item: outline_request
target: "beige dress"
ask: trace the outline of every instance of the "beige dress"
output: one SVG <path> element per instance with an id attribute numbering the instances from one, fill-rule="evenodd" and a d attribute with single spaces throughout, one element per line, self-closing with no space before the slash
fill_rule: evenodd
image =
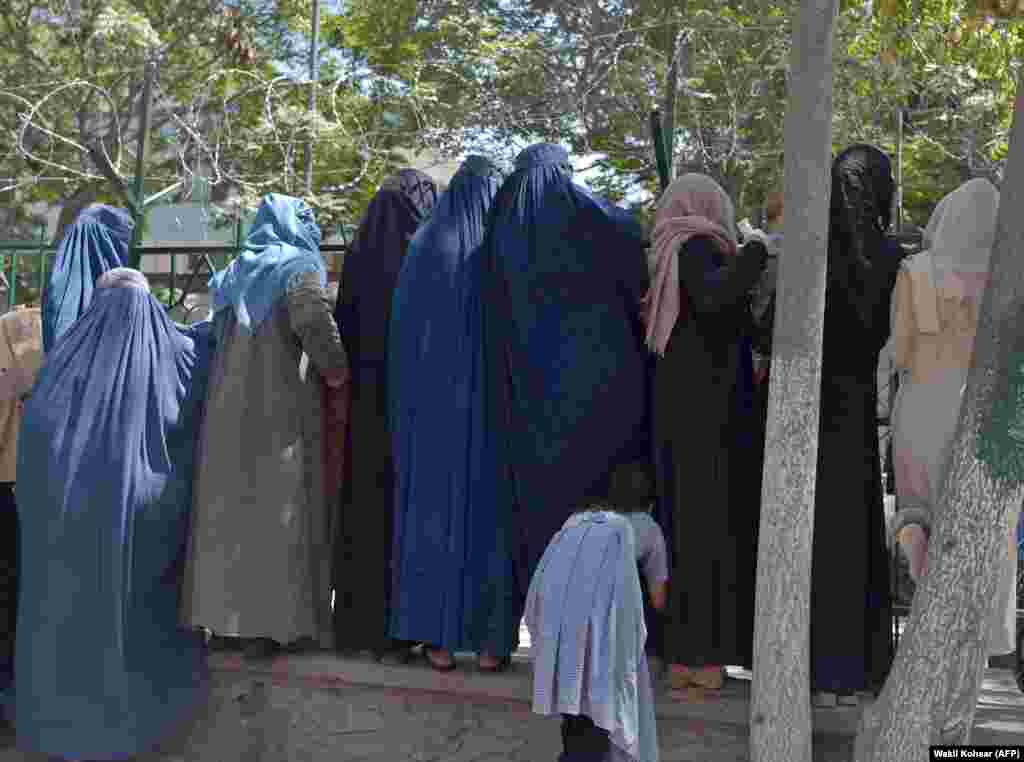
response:
<path id="1" fill-rule="evenodd" d="M 930 532 L 942 485 L 943 470 L 953 443 L 977 327 L 979 304 L 988 276 L 982 273 L 949 274 L 943 283 L 932 283 L 930 253 L 922 252 L 905 263 L 898 276 L 893 299 L 893 351 L 895 367 L 902 377 L 893 412 L 893 453 L 899 509 L 893 519 L 892 533 L 915 523 Z M 1016 514 L 1007 530 L 1007 555 L 1000 569 L 1000 578 L 989 650 L 991 654 L 1004 654 L 1015 650 L 1016 608 Z"/>
<path id="2" fill-rule="evenodd" d="M 183 586 L 182 617 L 184 625 L 207 628 L 221 636 L 264 637 L 286 644 L 305 637 L 316 638 L 325 649 L 332 646 L 330 619 L 331 589 L 330 545 L 334 518 L 323 493 L 320 368 L 334 370 L 347 367 L 347 359 L 323 289 L 313 274 L 300 273 L 291 280 L 287 293 L 253 333 L 237 323 L 233 309 L 224 309 L 215 316 L 217 348 L 211 374 L 207 409 L 200 439 L 190 545 Z M 309 359 L 309 369 L 303 374 L 300 367 L 304 351 Z"/>

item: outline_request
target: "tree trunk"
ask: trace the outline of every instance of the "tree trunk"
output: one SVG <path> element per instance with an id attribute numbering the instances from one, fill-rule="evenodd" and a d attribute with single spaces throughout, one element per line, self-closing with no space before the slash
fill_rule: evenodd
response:
<path id="1" fill-rule="evenodd" d="M 78 187 L 71 196 L 63 201 L 54 236 L 51 244 L 56 247 L 63 239 L 66 230 L 77 218 L 81 211 L 97 200 L 99 189 L 95 182 L 86 182 Z"/>
<path id="2" fill-rule="evenodd" d="M 1007 534 L 1021 502 L 1021 486 L 994 478 L 976 456 L 977 435 L 996 398 L 999 379 L 1008 372 L 1010 357 L 1024 317 L 1024 261 L 1017 254 L 1024 246 L 1024 220 L 1017 210 L 1024 206 L 1024 78 L 1018 84 L 1006 177 L 1002 190 L 989 281 L 982 305 L 972 362 L 928 552 L 927 573 L 917 587 L 910 620 L 885 687 L 877 702 L 864 713 L 856 743 L 855 762 L 915 762 L 926 759 L 929 744 L 964 744 L 969 742 L 978 695 L 986 663 L 986 644 L 996 595 L 998 567 L 1007 554 Z"/>
<path id="3" fill-rule="evenodd" d="M 832 107 L 832 41 L 839 0 L 803 0 L 794 32 L 790 82 L 785 127 L 785 248 L 780 264 L 774 332 L 757 576 L 754 672 L 751 707 L 750 746 L 752 762 L 812 762 L 812 745 L 809 664 L 810 585 L 826 274 Z"/>

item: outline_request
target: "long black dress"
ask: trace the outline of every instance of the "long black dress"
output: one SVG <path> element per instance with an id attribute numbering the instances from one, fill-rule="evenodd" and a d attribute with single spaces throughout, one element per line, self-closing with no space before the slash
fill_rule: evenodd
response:
<path id="1" fill-rule="evenodd" d="M 756 459 L 751 457 L 748 446 L 756 426 L 752 392 L 751 323 L 748 294 L 761 272 L 767 254 L 761 244 L 749 244 L 732 259 L 724 259 L 707 237 L 692 237 L 679 252 L 680 289 L 688 295 L 688 315 L 677 320 L 664 356 L 656 363 L 654 389 L 656 465 L 662 509 L 671 512 L 671 567 L 664 644 L 666 662 L 694 667 L 749 663 L 753 636 L 753 600 L 756 554 L 752 548 L 757 529 L 758 505 L 749 486 L 756 473 Z"/>
<path id="2" fill-rule="evenodd" d="M 889 558 L 886 546 L 880 459 L 877 430 L 877 358 L 889 335 L 891 295 L 902 254 L 898 244 L 885 236 L 894 187 L 888 158 L 875 147 L 859 145 L 844 150 L 833 164 L 828 276 L 825 311 L 819 447 L 813 546 L 811 609 L 811 671 L 814 690 L 846 694 L 876 687 L 884 680 L 892 657 Z"/>
<path id="3" fill-rule="evenodd" d="M 351 406 L 346 441 L 345 474 L 342 486 L 338 526 L 335 537 L 333 578 L 335 594 L 334 623 L 336 648 L 344 650 L 371 650 L 381 654 L 392 646 L 387 636 L 391 603 L 394 512 L 394 473 L 391 438 L 387 421 L 387 358 L 392 297 L 409 241 L 436 203 L 437 185 L 423 172 L 406 168 L 385 182 L 371 202 L 346 261 L 335 317 L 350 359 L 351 375 Z"/>

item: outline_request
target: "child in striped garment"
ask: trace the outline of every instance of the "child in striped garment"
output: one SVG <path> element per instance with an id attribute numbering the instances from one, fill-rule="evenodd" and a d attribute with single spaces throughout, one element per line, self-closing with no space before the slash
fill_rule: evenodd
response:
<path id="1" fill-rule="evenodd" d="M 628 464 L 615 469 L 607 496 L 585 500 L 550 542 L 532 580 L 525 612 L 534 654 L 534 713 L 562 715 L 563 752 L 558 762 L 658 762 L 653 696 L 645 653 L 646 634 L 638 561 L 647 581 L 652 605 L 659 610 L 664 606 L 668 575 L 665 538 L 649 513 L 655 484 L 649 464 Z"/>

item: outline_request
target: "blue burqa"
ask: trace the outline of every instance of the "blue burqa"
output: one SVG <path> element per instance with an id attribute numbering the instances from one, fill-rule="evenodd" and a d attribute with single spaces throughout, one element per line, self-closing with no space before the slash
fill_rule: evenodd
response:
<path id="1" fill-rule="evenodd" d="M 43 294 L 41 309 L 43 352 L 48 353 L 56 341 L 86 310 L 91 302 L 97 280 L 105 271 L 126 265 L 134 226 L 132 219 L 126 211 L 101 204 L 93 204 L 82 211 L 67 231 L 58 248 L 57 255 Z"/>
<path id="2" fill-rule="evenodd" d="M 426 642 L 440 648 L 504 656 L 516 646 L 518 599 L 514 586 L 510 485 L 499 473 L 506 460 L 501 424 L 484 383 L 488 371 L 483 352 L 480 252 L 489 210 L 502 178 L 488 160 L 473 156 L 467 159 L 435 206 L 432 216 L 414 236 L 401 269 L 393 300 L 390 334 L 390 413 L 396 480 L 393 604 L 390 635 L 398 640 Z"/>
<path id="3" fill-rule="evenodd" d="M 91 307 L 54 345 L 25 406 L 19 441 L 17 498 L 21 520 L 21 588 L 13 706 L 19 747 L 69 760 L 114 760 L 148 751 L 187 718 L 205 692 L 205 653 L 200 636 L 177 627 L 179 579 L 187 543 L 195 443 L 205 397 L 211 340 L 210 323 L 182 330 L 170 322 L 157 300 L 142 288 L 126 286 L 96 290 Z"/>
<path id="4" fill-rule="evenodd" d="M 637 223 L 572 182 L 568 154 L 558 146 L 540 143 L 525 150 L 516 160 L 516 171 L 505 181 L 495 201 L 485 246 L 485 265 L 488 290 L 485 300 L 485 344 L 488 354 L 488 393 L 505 408 L 503 429 L 508 436 L 518 535 L 517 586 L 523 596 L 544 548 L 578 502 L 594 492 L 601 494 L 613 465 L 650 456 L 648 389 L 649 358 L 645 352 L 639 306 L 648 282 L 642 241 Z"/>

